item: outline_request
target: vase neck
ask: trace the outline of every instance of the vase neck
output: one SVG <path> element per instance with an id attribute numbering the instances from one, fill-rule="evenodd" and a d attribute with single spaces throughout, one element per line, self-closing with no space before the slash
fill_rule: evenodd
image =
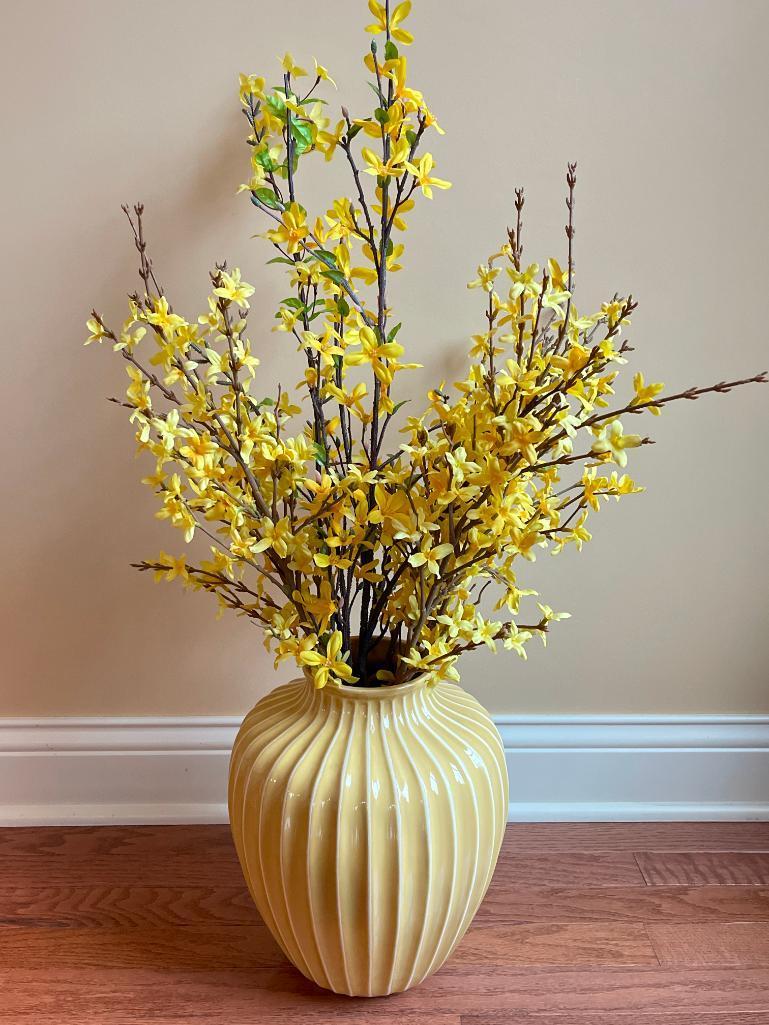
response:
<path id="1" fill-rule="evenodd" d="M 424 675 L 403 684 L 374 687 L 361 687 L 330 684 L 320 689 L 315 687 L 311 677 L 306 673 L 304 677 L 308 701 L 319 707 L 330 704 L 354 707 L 358 705 L 365 705 L 373 709 L 382 705 L 399 705 L 411 703 L 415 700 L 429 699 L 433 687 L 428 684 L 428 676 Z"/>

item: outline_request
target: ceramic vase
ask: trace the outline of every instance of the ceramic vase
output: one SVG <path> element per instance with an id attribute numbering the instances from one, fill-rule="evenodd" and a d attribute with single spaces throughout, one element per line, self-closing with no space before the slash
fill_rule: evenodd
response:
<path id="1" fill-rule="evenodd" d="M 355 996 L 380 996 L 416 986 L 445 962 L 471 923 L 492 877 L 503 836 L 508 802 L 508 781 L 501 739 L 490 717 L 477 700 L 453 683 L 429 684 L 425 677 L 401 685 L 376 687 L 329 686 L 318 691 L 307 678 L 281 686 L 258 702 L 241 724 L 230 763 L 229 808 L 232 833 L 247 884 L 258 909 L 284 953 L 302 973 L 323 988 Z"/>

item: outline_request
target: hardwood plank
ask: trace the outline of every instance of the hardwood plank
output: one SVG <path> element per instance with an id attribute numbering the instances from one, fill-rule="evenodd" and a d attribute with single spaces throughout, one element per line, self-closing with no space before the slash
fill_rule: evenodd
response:
<path id="1" fill-rule="evenodd" d="M 17 885 L 57 885 L 80 884 L 86 881 L 94 885 L 116 885 L 137 884 L 153 886 L 220 885 L 242 886 L 243 879 L 228 826 L 179 826 L 14 827 L 0 830 L 0 877 Z"/>
<path id="2" fill-rule="evenodd" d="M 561 1014 L 532 1014 L 513 1011 L 489 1014 L 464 1014 L 460 1016 L 460 1025 L 573 1025 L 647 1025 L 765 1025 L 767 1014 L 763 1011 L 725 1012 L 704 1013 L 638 1014 L 634 1012 L 584 1013 L 572 1012 L 566 1017 Z"/>
<path id="3" fill-rule="evenodd" d="M 636 922 L 675 921 L 704 922 L 738 920 L 769 920 L 769 889 L 752 886 L 706 886 L 698 887 L 676 886 L 567 887 L 510 885 L 491 887 L 476 917 L 476 923 L 561 922 L 617 921 Z"/>
<path id="4" fill-rule="evenodd" d="M 76 971 L 53 968 L 45 973 L 19 968 L 0 970 L 0 1021 L 23 1025 L 50 1020 L 58 1025 L 90 1024 L 135 1025 L 194 1021 L 198 1025 L 253 1025 L 289 1018 L 294 1025 L 305 1022 L 360 1021 L 363 1013 L 389 1015 L 391 1020 L 418 1020 L 422 1024 L 432 1016 L 502 1012 L 561 1014 L 565 1025 L 570 1025 L 570 1016 L 598 1012 L 630 1015 L 622 1025 L 635 1025 L 634 1014 L 763 1012 L 769 1021 L 769 973 L 764 969 L 703 970 L 699 969 L 625 968 L 592 970 L 512 968 L 504 972 L 462 966 L 455 960 L 415 990 L 387 998 L 369 1000 L 338 997 L 319 990 L 293 970 L 269 969 L 224 972 L 92 969 Z"/>
<path id="5" fill-rule="evenodd" d="M 143 968 L 210 971 L 287 966 L 287 961 L 263 923 L 249 926 L 189 926 L 182 928 L 80 928 L 62 929 L 34 927 L 0 928 L 0 963 L 44 970 L 55 964 L 57 968 Z M 642 924 L 592 924 L 498 926 L 473 929 L 464 939 L 455 957 L 461 965 L 480 965 L 505 969 L 512 965 L 584 965 L 603 966 L 658 965 L 657 957 Z"/>
<path id="6" fill-rule="evenodd" d="M 492 886 L 476 917 L 476 924 L 504 924 L 620 921 L 631 922 L 678 921 L 700 922 L 746 920 L 769 921 L 769 889 L 752 886 L 631 886 L 607 887 L 501 886 Z M 245 886 L 235 887 L 62 886 L 20 887 L 0 885 L 0 926 L 98 927 L 137 926 L 253 925 L 261 921 Z"/>
<path id="7" fill-rule="evenodd" d="M 654 885 L 686 885 L 690 886 L 714 884 L 727 885 L 769 885 L 769 853 L 719 852 L 668 852 L 646 851 L 636 854 L 638 864 L 647 883 Z"/>
<path id="8" fill-rule="evenodd" d="M 54 886 L 0 886 L 0 926 L 35 925 L 53 927 L 182 926 L 208 924 L 254 925 L 262 921 L 244 884 L 240 886 L 174 887 L 62 885 Z"/>
<path id="9" fill-rule="evenodd" d="M 68 862 L 88 859 L 90 868 L 106 878 L 88 877 L 95 883 L 124 882 L 126 867 L 141 867 L 152 876 L 142 881 L 152 885 L 185 884 L 187 880 L 168 878 L 174 872 L 185 872 L 192 861 L 219 874 L 211 883 L 240 884 L 237 862 L 228 826 L 20 827 L 0 829 L 0 869 L 6 878 L 13 869 L 15 883 L 72 883 Z M 509 824 L 501 860 L 523 854 L 606 851 L 769 851 L 769 823 L 555 823 Z M 115 880 L 114 875 L 122 870 L 122 878 Z M 202 886 L 203 880 L 198 874 L 197 883 Z"/>
<path id="10" fill-rule="evenodd" d="M 264 924 L 250 926 L 163 928 L 98 928 L 72 929 L 28 928 L 0 929 L 0 963 L 45 971 L 54 963 L 57 969 L 134 969 L 151 968 L 161 971 L 253 969 L 277 967 L 286 968 L 289 963 Z"/>
<path id="11" fill-rule="evenodd" d="M 721 924 L 660 923 L 650 924 L 646 929 L 661 964 L 667 966 L 684 965 L 688 966 L 733 965 L 743 967 L 769 967 L 769 923 L 747 923 L 738 922 Z"/>
<path id="12" fill-rule="evenodd" d="M 476 923 L 447 965 L 419 989 L 384 1000 L 352 1000 L 321 992 L 291 968 L 261 922 L 246 891 L 227 827 L 80 827 L 0 830 L 0 1024 L 135 1025 L 195 1021 L 197 1025 L 293 1022 L 413 1022 L 422 1025 L 461 1025 L 506 1025 L 532 1021 L 546 1025 L 764 1025 L 769 1016 L 769 823 L 577 823 L 573 824 L 516 824 L 509 828 L 496 874 Z"/>
<path id="13" fill-rule="evenodd" d="M 769 822 L 603 822 L 597 823 L 580 822 L 576 823 L 510 823 L 506 828 L 505 851 L 527 853 L 566 851 L 620 850 L 691 851 L 769 851 Z"/>
<path id="14" fill-rule="evenodd" d="M 590 923 L 572 923 L 567 924 L 528 924 L 508 926 L 482 925 L 472 928 L 462 941 L 453 957 L 462 965 L 498 965 L 501 970 L 506 970 L 511 966 L 603 966 L 658 965 L 654 949 L 642 924 Z"/>
<path id="15" fill-rule="evenodd" d="M 145 867 L 154 874 L 146 882 L 156 885 L 175 885 L 168 877 L 172 867 L 162 861 L 172 856 L 176 870 L 183 871 L 190 858 L 210 865 L 220 872 L 235 873 L 235 879 L 220 877 L 211 881 L 218 884 L 239 883 L 236 858 L 228 826 L 224 825 L 184 826 L 13 827 L 0 829 L 0 869 L 5 875 L 21 861 L 30 877 L 14 876 L 14 882 L 45 883 L 71 882 L 70 872 L 64 880 L 58 877 L 68 856 L 95 859 L 94 868 L 111 871 L 113 859 L 128 858 L 132 863 L 144 856 L 151 856 L 152 862 Z M 507 826 L 502 858 L 513 854 L 606 851 L 769 851 L 769 822 L 652 822 L 624 823 L 514 823 Z M 47 877 L 46 871 L 56 871 L 57 878 Z"/>
<path id="16" fill-rule="evenodd" d="M 540 886 L 578 885 L 585 887 L 595 887 L 643 884 L 644 879 L 632 852 L 557 852 L 541 851 L 535 855 L 518 853 L 503 848 L 488 894 L 500 895 L 517 885 Z"/>

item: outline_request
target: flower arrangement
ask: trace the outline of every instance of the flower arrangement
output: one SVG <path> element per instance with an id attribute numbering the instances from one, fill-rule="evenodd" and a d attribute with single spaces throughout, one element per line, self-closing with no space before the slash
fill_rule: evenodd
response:
<path id="1" fill-rule="evenodd" d="M 214 267 L 206 311 L 189 319 L 174 309 L 158 282 L 147 251 L 140 205 L 126 210 L 139 256 L 143 293 L 130 295 L 128 320 L 115 332 L 93 311 L 88 342 L 108 340 L 126 362 L 129 384 L 125 400 L 140 448 L 155 457 L 155 472 L 144 480 L 161 500 L 159 513 L 191 541 L 198 531 L 211 540 L 210 558 L 197 562 L 163 553 L 137 568 L 215 594 L 222 608 L 230 608 L 259 624 L 278 662 L 291 657 L 322 687 L 328 684 L 388 685 L 428 673 L 433 680 L 458 678 L 455 662 L 462 652 L 499 643 L 525 658 L 525 644 L 536 635 L 545 643 L 550 623 L 566 617 L 540 602 L 535 616 L 520 612 L 533 591 L 519 582 L 518 568 L 541 550 L 560 551 L 589 542 L 588 519 L 604 502 L 642 491 L 625 472 L 629 450 L 651 443 L 650 437 L 625 431 L 622 418 L 644 413 L 659 415 L 665 404 L 768 379 L 765 374 L 667 395 L 637 371 L 630 402 L 612 405 L 615 379 L 633 350 L 624 335 L 637 302 L 615 295 L 594 313 L 578 312 L 574 299 L 574 200 L 577 165 L 567 167 L 566 260 L 549 259 L 543 269 L 522 257 L 523 190 L 515 190 L 515 224 L 469 285 L 483 295 L 482 328 L 472 339 L 467 376 L 450 391 L 441 384 L 429 391 L 425 410 L 400 422 L 395 378 L 419 364 L 404 362 L 402 338 L 388 299 L 388 277 L 401 271 L 402 239 L 415 202 L 451 185 L 434 174 L 434 157 L 422 147 L 430 132 L 443 132 L 421 93 L 409 85 L 404 49 L 414 40 L 404 25 L 412 4 L 369 1 L 375 39 L 364 59 L 374 97 L 372 111 L 331 124 L 319 91 L 335 83 L 318 62 L 310 75 L 285 54 L 281 82 L 269 88 L 262 77 L 240 75 L 240 98 L 249 127 L 251 178 L 242 188 L 269 224 L 265 234 L 291 287 L 277 310 L 275 330 L 293 338 L 306 364 L 296 400 L 283 388 L 265 396 L 248 330 L 249 299 L 255 291 L 236 268 Z M 352 194 L 335 199 L 325 214 L 311 218 L 301 202 L 300 173 L 314 154 L 347 162 Z M 497 595 L 489 616 L 481 611 L 480 599 L 490 586 Z"/>

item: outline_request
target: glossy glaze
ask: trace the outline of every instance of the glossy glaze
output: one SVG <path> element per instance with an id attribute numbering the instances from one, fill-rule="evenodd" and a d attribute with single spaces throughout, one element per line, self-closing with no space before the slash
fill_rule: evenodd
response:
<path id="1" fill-rule="evenodd" d="M 298 969 L 322 987 L 353 995 L 381 995 L 410 988 L 439 968 L 467 929 L 489 885 L 503 836 L 508 800 L 507 775 L 500 736 L 482 705 L 456 685 L 445 683 L 427 687 L 424 678 L 395 688 L 328 687 L 318 691 L 304 678 L 275 689 L 246 716 L 235 741 L 230 768 L 229 803 L 232 832 L 243 871 L 255 903 L 280 946 Z"/>

